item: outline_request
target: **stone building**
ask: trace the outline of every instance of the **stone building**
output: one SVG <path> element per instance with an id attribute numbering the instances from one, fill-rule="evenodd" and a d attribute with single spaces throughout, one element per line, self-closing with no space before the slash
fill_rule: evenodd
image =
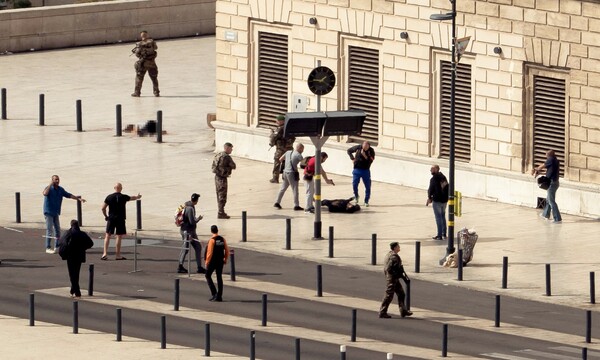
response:
<path id="1" fill-rule="evenodd" d="M 451 21 L 432 21 L 429 15 L 451 12 L 451 1 L 445 0 L 217 0 L 216 26 L 217 72 L 217 119 L 215 123 L 217 142 L 230 141 L 236 143 L 236 154 L 254 159 L 271 161 L 267 137 L 277 114 L 296 111 L 316 111 L 317 100 L 308 89 L 306 78 L 318 63 L 333 69 L 337 81 L 334 90 L 321 98 L 321 110 L 328 111 L 360 108 L 368 114 L 362 134 L 356 137 L 341 136 L 329 139 L 324 149 L 337 160 L 328 162 L 328 172 L 350 174 L 351 165 L 345 153 L 346 148 L 365 139 L 372 141 L 378 155 L 372 170 L 374 180 L 421 188 L 428 185 L 430 164 L 437 163 L 447 172 L 449 149 L 451 59 Z M 458 64 L 456 86 L 456 190 L 468 196 L 534 207 L 546 193 L 537 187 L 529 171 L 534 165 L 543 161 L 546 150 L 554 148 L 561 162 L 561 187 L 556 196 L 562 212 L 598 217 L 600 209 L 600 0 L 457 0 L 456 38 L 471 38 Z"/>

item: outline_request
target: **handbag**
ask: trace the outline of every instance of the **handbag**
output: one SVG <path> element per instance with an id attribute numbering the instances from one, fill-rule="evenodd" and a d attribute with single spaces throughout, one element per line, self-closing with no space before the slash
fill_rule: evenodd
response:
<path id="1" fill-rule="evenodd" d="M 551 182 L 551 179 L 545 176 L 541 176 L 537 178 L 538 187 L 541 189 L 546 190 L 548 190 L 549 187 Z"/>
<path id="2" fill-rule="evenodd" d="M 313 175 L 311 174 L 304 174 L 303 179 L 307 181 L 312 181 L 313 177 Z"/>
<path id="3" fill-rule="evenodd" d="M 299 178 L 299 173 L 300 172 L 296 171 L 294 173 L 294 179 L 295 181 L 299 181 L 300 177 Z"/>

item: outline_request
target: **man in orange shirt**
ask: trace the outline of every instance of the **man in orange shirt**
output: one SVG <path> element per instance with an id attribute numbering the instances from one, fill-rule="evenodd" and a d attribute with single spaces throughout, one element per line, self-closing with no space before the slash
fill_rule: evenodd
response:
<path id="1" fill-rule="evenodd" d="M 205 262 L 206 268 L 206 272 L 205 276 L 212 296 L 209 300 L 210 301 L 222 302 L 223 284 L 222 275 L 223 267 L 227 262 L 229 255 L 229 249 L 225 239 L 218 234 L 218 227 L 212 224 L 211 229 L 212 236 L 208 243 L 206 251 L 206 258 Z M 212 273 L 216 271 L 217 285 L 216 289 L 212 277 Z"/>

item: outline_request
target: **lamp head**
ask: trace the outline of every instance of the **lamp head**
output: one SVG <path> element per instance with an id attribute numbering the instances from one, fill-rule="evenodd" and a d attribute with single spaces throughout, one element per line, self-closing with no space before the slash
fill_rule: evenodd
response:
<path id="1" fill-rule="evenodd" d="M 431 20 L 442 21 L 452 20 L 454 17 L 454 13 L 448 13 L 444 14 L 431 14 L 430 17 Z"/>

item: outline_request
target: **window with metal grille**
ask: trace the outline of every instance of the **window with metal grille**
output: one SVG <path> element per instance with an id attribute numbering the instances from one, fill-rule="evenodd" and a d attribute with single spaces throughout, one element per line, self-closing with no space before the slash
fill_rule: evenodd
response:
<path id="1" fill-rule="evenodd" d="M 353 46 L 349 46 L 348 57 L 348 109 L 356 109 L 364 111 L 367 115 L 360 135 L 349 137 L 349 142 L 360 142 L 367 140 L 374 145 L 377 145 L 379 132 L 378 128 L 379 114 L 379 51 L 377 50 Z"/>
<path id="2" fill-rule="evenodd" d="M 546 152 L 553 149 L 561 165 L 559 173 L 561 177 L 564 175 L 565 141 L 565 109 L 566 87 L 565 80 L 535 75 L 533 75 L 533 163 L 536 165 L 545 162 L 546 158 Z"/>
<path id="3" fill-rule="evenodd" d="M 258 117 L 258 126 L 263 127 L 272 128 L 276 127 L 276 115 L 285 114 L 288 110 L 288 36 L 286 35 L 263 32 L 258 32 L 258 105 L 257 109 Z"/>
<path id="4" fill-rule="evenodd" d="M 455 161 L 469 162 L 471 155 L 471 65 L 458 63 L 455 82 Z M 448 158 L 450 150 L 450 130 L 451 108 L 451 88 L 452 64 L 448 61 L 441 61 L 440 102 L 440 149 L 439 153 L 441 158 Z"/>

